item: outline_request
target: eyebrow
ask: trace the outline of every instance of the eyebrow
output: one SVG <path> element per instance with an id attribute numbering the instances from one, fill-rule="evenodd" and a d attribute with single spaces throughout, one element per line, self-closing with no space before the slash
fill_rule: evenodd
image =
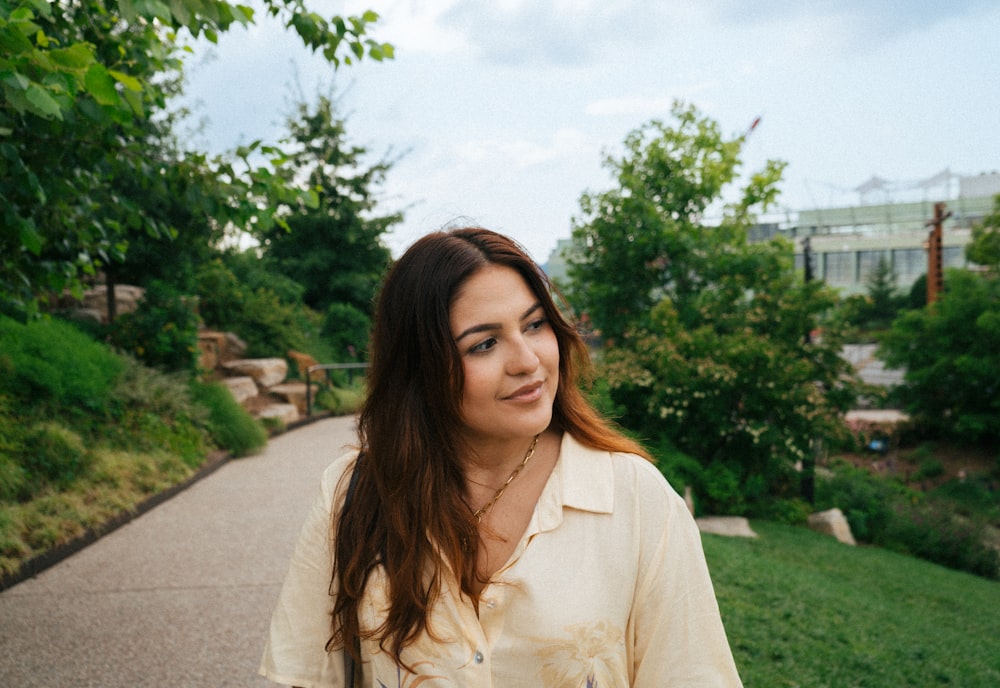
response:
<path id="1" fill-rule="evenodd" d="M 499 330 L 503 326 L 499 323 L 482 323 L 466 329 L 455 338 L 456 343 L 460 341 L 467 336 L 483 332 Z M 537 301 L 520 316 L 519 320 L 525 320 L 536 311 L 543 307 L 540 301 Z"/>

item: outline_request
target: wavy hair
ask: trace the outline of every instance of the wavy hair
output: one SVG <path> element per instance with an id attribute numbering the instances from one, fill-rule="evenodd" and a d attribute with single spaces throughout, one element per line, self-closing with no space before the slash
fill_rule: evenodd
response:
<path id="1" fill-rule="evenodd" d="M 404 647 L 429 628 L 428 617 L 448 566 L 459 578 L 460 589 L 475 602 L 476 568 L 479 536 L 475 519 L 464 499 L 464 481 L 461 460 L 468 448 L 462 444 L 460 406 L 464 381 L 462 361 L 451 332 L 449 312 L 461 286 L 485 265 L 507 266 L 518 272 L 541 303 L 559 345 L 559 378 L 551 425 L 593 448 L 649 455 L 635 442 L 625 437 L 591 407 L 578 387 L 580 376 L 590 365 L 587 346 L 554 302 L 549 279 L 514 240 L 489 230 L 471 227 L 430 234 L 415 242 L 388 272 L 377 304 L 370 343 L 367 397 L 359 414 L 359 438 L 364 457 L 357 462 L 355 488 L 350 507 L 333 517 L 335 572 L 330 589 L 334 597 L 333 634 L 326 648 L 345 647 L 359 660 L 357 645 L 360 638 L 378 638 L 382 648 L 393 653 L 398 663 Z M 361 631 L 357 613 L 370 573 L 378 566 L 383 566 L 389 585 L 390 609 L 381 627 Z"/>

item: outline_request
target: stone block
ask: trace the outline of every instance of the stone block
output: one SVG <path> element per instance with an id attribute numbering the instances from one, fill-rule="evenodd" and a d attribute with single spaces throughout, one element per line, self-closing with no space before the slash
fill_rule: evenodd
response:
<path id="1" fill-rule="evenodd" d="M 221 367 L 230 374 L 240 376 L 248 376 L 254 379 L 258 386 L 267 389 L 283 382 L 287 376 L 288 368 L 287 362 L 282 358 L 263 358 L 261 359 L 240 359 L 222 363 Z"/>
<path id="2" fill-rule="evenodd" d="M 835 537 L 840 542 L 854 546 L 856 543 L 847 520 L 839 508 L 834 508 L 826 511 L 811 514 L 808 518 L 808 524 L 811 529 L 817 532 Z"/>
<path id="3" fill-rule="evenodd" d="M 297 410 L 302 416 L 307 413 L 307 390 L 305 382 L 287 382 L 268 389 L 269 394 L 276 396 L 281 399 L 296 406 Z M 314 385 L 314 394 L 316 389 Z"/>
<path id="4" fill-rule="evenodd" d="M 700 532 L 735 537 L 742 537 L 755 538 L 759 535 L 751 528 L 747 519 L 743 517 L 719 516 L 705 517 L 695 519 Z"/>
<path id="5" fill-rule="evenodd" d="M 235 400 L 241 405 L 258 395 L 258 387 L 251 377 L 244 376 L 238 377 L 225 378 L 222 381 L 229 389 Z"/>
<path id="6" fill-rule="evenodd" d="M 282 423 L 285 427 L 299 420 L 300 416 L 298 410 L 294 404 L 271 404 L 259 410 L 256 415 L 260 419 L 276 419 Z"/>

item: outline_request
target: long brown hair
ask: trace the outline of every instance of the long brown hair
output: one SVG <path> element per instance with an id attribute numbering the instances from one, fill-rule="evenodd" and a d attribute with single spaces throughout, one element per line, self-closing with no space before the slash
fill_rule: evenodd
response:
<path id="1" fill-rule="evenodd" d="M 355 490 L 350 507 L 334 517 L 335 555 L 333 634 L 327 648 L 342 646 L 355 654 L 356 639 L 374 637 L 400 661 L 402 649 L 428 628 L 428 617 L 448 566 L 458 577 L 462 591 L 473 599 L 479 536 L 474 515 L 463 499 L 464 483 L 461 459 L 467 449 L 460 440 L 460 404 L 464 382 L 462 362 L 450 329 L 449 310 L 462 284 L 486 265 L 502 265 L 516 270 L 538 298 L 555 333 L 559 350 L 559 382 L 553 410 L 553 425 L 593 448 L 649 455 L 635 442 L 620 434 L 588 404 L 577 384 L 581 373 L 589 364 L 588 350 L 574 327 L 567 321 L 552 298 L 553 285 L 522 248 L 510 238 L 482 228 L 465 228 L 430 234 L 414 243 L 389 271 L 377 305 L 370 344 L 367 397 L 359 415 L 359 436 L 364 458 L 358 462 Z M 390 609 L 382 626 L 362 633 L 358 620 L 358 609 L 370 572 L 383 565 L 389 586 Z"/>

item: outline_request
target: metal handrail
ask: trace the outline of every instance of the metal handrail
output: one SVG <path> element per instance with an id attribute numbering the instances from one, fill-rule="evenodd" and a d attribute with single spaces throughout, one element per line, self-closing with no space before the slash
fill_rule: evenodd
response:
<path id="1" fill-rule="evenodd" d="M 315 364 L 306 368 L 306 378 L 307 396 L 306 400 L 307 404 L 307 417 L 311 417 L 312 413 L 312 401 L 311 382 L 312 378 L 311 373 L 316 370 L 322 370 L 326 371 L 333 370 L 349 370 L 349 384 L 353 384 L 353 371 L 359 369 L 364 369 L 368 367 L 369 363 L 340 363 L 336 364 Z M 329 382 L 329 376 L 327 373 L 327 379 Z"/>

